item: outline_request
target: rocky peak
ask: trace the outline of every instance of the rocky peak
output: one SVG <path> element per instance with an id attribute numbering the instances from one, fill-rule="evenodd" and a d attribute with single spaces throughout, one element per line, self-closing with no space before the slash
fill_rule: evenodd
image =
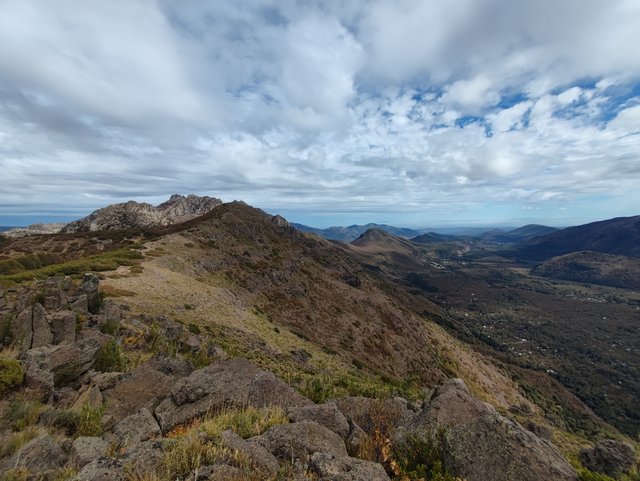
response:
<path id="1" fill-rule="evenodd" d="M 97 210 L 88 216 L 68 224 L 60 232 L 67 233 L 110 230 L 118 230 L 132 228 L 163 226 L 185 221 L 204 214 L 223 203 L 220 199 L 204 196 L 174 194 L 166 201 L 156 207 L 150 204 L 131 201 L 111 205 Z"/>
<path id="2" fill-rule="evenodd" d="M 135 201 L 129 201 L 125 203 L 114 204 L 97 210 L 88 216 L 68 224 L 62 229 L 62 233 L 67 233 L 93 231 L 115 230 L 140 227 L 161 226 L 168 225 L 172 223 L 170 219 L 163 213 L 159 211 L 153 206 L 147 203 L 139 203 Z"/>
<path id="3" fill-rule="evenodd" d="M 185 196 L 178 194 L 173 194 L 169 199 L 157 206 L 157 210 L 161 212 L 174 222 L 178 222 L 187 220 L 205 214 L 214 208 L 222 204 L 221 200 L 213 197 L 190 195 Z"/>

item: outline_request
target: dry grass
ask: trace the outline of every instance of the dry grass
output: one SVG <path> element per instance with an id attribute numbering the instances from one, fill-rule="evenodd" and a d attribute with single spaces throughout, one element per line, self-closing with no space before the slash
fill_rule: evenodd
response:
<path id="1" fill-rule="evenodd" d="M 247 438 L 261 434 L 273 426 L 290 422 L 283 409 L 277 406 L 261 408 L 249 407 L 242 409 L 228 409 L 214 416 L 204 420 L 200 425 L 198 429 L 203 432 L 212 437 L 217 437 L 224 431 L 230 429 L 243 438 Z"/>

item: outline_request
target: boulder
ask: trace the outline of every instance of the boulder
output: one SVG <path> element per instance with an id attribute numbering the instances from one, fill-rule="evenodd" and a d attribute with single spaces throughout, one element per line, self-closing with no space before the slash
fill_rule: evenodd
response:
<path id="1" fill-rule="evenodd" d="M 350 431 L 346 443 L 347 448 L 348 452 L 351 456 L 358 456 L 366 449 L 370 439 L 369 435 L 361 428 L 355 423 L 351 421 L 350 426 Z"/>
<path id="2" fill-rule="evenodd" d="M 116 383 L 114 387 L 103 392 L 103 396 L 107 403 L 107 413 L 113 416 L 116 422 L 144 408 L 150 412 L 154 411 L 160 400 L 169 395 L 175 379 L 147 365 L 143 364 Z"/>
<path id="3" fill-rule="evenodd" d="M 278 459 L 285 461 L 295 459 L 305 460 L 309 456 L 317 452 L 329 454 L 339 457 L 347 457 L 347 452 L 344 442 L 340 436 L 314 421 L 303 421 L 301 422 L 274 426 L 261 435 L 250 439 L 250 441 L 256 442 L 263 446 Z"/>
<path id="4" fill-rule="evenodd" d="M 311 456 L 309 464 L 309 471 L 317 476 L 318 481 L 389 481 L 390 479 L 381 464 L 350 457 L 339 457 L 324 453 L 316 453 Z"/>
<path id="5" fill-rule="evenodd" d="M 264 447 L 256 442 L 250 442 L 245 440 L 232 431 L 228 430 L 221 433 L 221 445 L 231 450 L 236 451 L 245 456 L 251 463 L 252 469 L 263 472 L 265 475 L 273 476 L 277 474 L 279 467 L 278 460 Z"/>
<path id="6" fill-rule="evenodd" d="M 109 443 L 101 438 L 99 437 L 90 437 L 82 436 L 74 439 L 70 452 L 70 457 L 75 466 L 80 469 L 82 468 L 94 460 L 106 454 L 109 448 Z"/>
<path id="7" fill-rule="evenodd" d="M 103 319 L 108 322 L 116 323 L 116 325 L 120 323 L 122 319 L 121 307 L 115 300 L 111 299 L 104 300 L 103 306 L 101 312 Z"/>
<path id="8" fill-rule="evenodd" d="M 195 371 L 185 378 L 179 379 L 171 389 L 171 395 L 162 401 L 154 411 L 164 434 L 178 425 L 184 424 L 207 413 L 229 407 L 244 407 L 248 406 L 261 407 L 276 405 L 286 408 L 306 405 L 312 402 L 269 372 L 261 370 L 243 358 L 219 362 Z"/>
<path id="9" fill-rule="evenodd" d="M 608 439 L 599 441 L 591 448 L 580 451 L 580 458 L 582 465 L 592 471 L 606 474 L 611 477 L 616 478 L 622 474 L 627 472 L 635 465 L 635 455 L 633 447 L 624 442 Z"/>
<path id="10" fill-rule="evenodd" d="M 126 446 L 139 443 L 160 435 L 160 429 L 156 420 L 146 408 L 142 408 L 136 413 L 126 417 L 116 424 L 113 429 L 113 435 L 121 446 Z"/>
<path id="11" fill-rule="evenodd" d="M 59 311 L 53 314 L 51 320 L 51 329 L 53 336 L 53 344 L 59 344 L 63 342 L 74 342 L 76 337 L 76 313 L 69 310 L 62 310 L 64 311 Z"/>
<path id="12" fill-rule="evenodd" d="M 43 300 L 44 307 L 49 310 L 59 310 L 67 305 L 67 299 L 66 292 L 71 285 L 71 280 L 69 277 L 59 276 L 53 276 L 37 284 L 37 288 Z"/>
<path id="13" fill-rule="evenodd" d="M 146 479 L 145 473 L 152 473 L 157 470 L 157 466 L 162 466 L 165 449 L 175 443 L 175 440 L 161 439 L 157 440 L 149 440 L 141 443 L 133 444 L 126 449 L 122 456 L 122 461 L 128 468 L 133 469 L 136 476 L 130 476 L 130 478 L 137 479 Z"/>
<path id="14" fill-rule="evenodd" d="M 63 467 L 68 459 L 67 455 L 60 446 L 56 443 L 52 437 L 47 434 L 42 434 L 27 443 L 12 456 L 8 462 L 8 466 L 15 468 L 19 467 L 23 467 L 34 473 L 43 473 Z"/>
<path id="15" fill-rule="evenodd" d="M 69 309 L 79 314 L 86 315 L 88 312 L 88 298 L 86 294 L 80 294 L 69 302 Z"/>
<path id="16" fill-rule="evenodd" d="M 177 359 L 161 354 L 155 354 L 146 364 L 148 367 L 161 372 L 166 375 L 176 378 L 180 378 L 185 377 L 192 373 L 195 369 L 194 365 L 189 361 L 182 359 Z"/>
<path id="17" fill-rule="evenodd" d="M 64 343 L 54 347 L 50 352 L 49 357 L 49 368 L 54 374 L 55 386 L 64 385 L 76 381 L 90 370 L 95 360 L 98 351 L 102 345 L 102 340 L 97 337 L 88 337 L 72 343 Z"/>
<path id="18" fill-rule="evenodd" d="M 10 329 L 16 346 L 23 349 L 30 349 L 32 345 L 32 319 L 33 307 L 27 307 L 22 310 L 12 319 Z"/>
<path id="19" fill-rule="evenodd" d="M 101 302 L 99 290 L 99 278 L 95 274 L 85 273 L 82 282 L 78 289 L 79 293 L 87 295 L 88 312 L 97 313 Z"/>
<path id="20" fill-rule="evenodd" d="M 99 457 L 83 467 L 81 471 L 76 476 L 71 479 L 71 481 L 124 481 L 128 478 L 125 477 L 124 463 L 120 460 L 104 457 Z"/>
<path id="21" fill-rule="evenodd" d="M 437 389 L 428 404 L 420 415 L 394 434 L 394 441 L 397 445 L 407 433 L 420 436 L 435 436 L 439 443 L 444 454 L 444 464 L 448 471 L 468 481 L 511 481 L 516 479 L 522 481 L 552 480 L 557 481 L 577 481 L 577 475 L 555 446 L 531 433 L 518 424 L 500 415 L 491 407 L 473 397 L 462 380 L 449 380 Z"/>
<path id="22" fill-rule="evenodd" d="M 64 343 L 59 345 L 43 346 L 26 351 L 21 354 L 21 359 L 25 367 L 25 384 L 31 389 L 41 392 L 44 398 L 48 398 L 54 386 L 63 386 L 77 381 L 89 371 L 101 346 L 100 342 L 97 338 L 89 337 L 73 343 Z"/>
<path id="23" fill-rule="evenodd" d="M 315 421 L 341 436 L 344 440 L 348 438 L 350 431 L 350 427 L 346 418 L 338 408 L 335 402 L 330 402 L 323 404 L 312 404 L 293 409 L 289 415 L 291 421 L 298 422 L 305 420 Z"/>
<path id="24" fill-rule="evenodd" d="M 32 307 L 32 338 L 31 347 L 35 348 L 49 345 L 53 343 L 53 336 L 49 322 L 44 308 L 41 304 L 37 303 Z"/>

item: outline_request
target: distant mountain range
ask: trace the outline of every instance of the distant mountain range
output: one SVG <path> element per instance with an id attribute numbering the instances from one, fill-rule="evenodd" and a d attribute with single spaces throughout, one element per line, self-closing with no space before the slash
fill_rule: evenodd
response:
<path id="1" fill-rule="evenodd" d="M 640 216 L 609 219 L 564 229 L 545 235 L 536 237 L 523 241 L 518 248 L 517 257 L 523 260 L 536 261 L 543 261 L 550 258 L 580 251 L 589 251 L 633 257 L 640 257 Z"/>
<path id="2" fill-rule="evenodd" d="M 335 226 L 324 229 L 319 229 L 296 223 L 290 223 L 293 227 L 300 231 L 316 234 L 329 240 L 336 240 L 349 243 L 353 241 L 370 229 L 378 229 L 399 237 L 411 238 L 419 235 L 425 231 L 422 231 L 406 228 L 402 228 L 381 224 L 370 223 L 365 225 L 353 225 L 346 227 Z"/>
<path id="3" fill-rule="evenodd" d="M 448 242 L 446 241 L 474 238 L 493 243 L 516 243 L 523 240 L 557 231 L 556 228 L 535 224 L 531 224 L 513 229 L 497 229 L 469 227 L 438 229 L 439 233 L 426 229 L 414 229 L 397 227 L 384 224 L 369 223 L 364 225 L 353 225 L 346 227 L 336 226 L 323 229 L 310 227 L 302 224 L 292 223 L 291 225 L 301 231 L 315 234 L 330 240 L 336 240 L 344 242 L 352 242 L 371 229 L 381 230 L 394 236 L 408 238 L 414 242 L 421 243 Z"/>

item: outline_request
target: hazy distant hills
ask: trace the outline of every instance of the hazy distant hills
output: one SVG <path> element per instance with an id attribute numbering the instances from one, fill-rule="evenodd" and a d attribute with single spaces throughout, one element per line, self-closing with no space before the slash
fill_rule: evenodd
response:
<path id="1" fill-rule="evenodd" d="M 320 229 L 296 223 L 290 224 L 300 231 L 312 233 L 330 240 L 336 240 L 346 242 L 352 242 L 370 229 L 377 229 L 388 233 L 394 236 L 408 238 L 417 243 L 434 243 L 473 238 L 492 243 L 517 243 L 527 239 L 551 233 L 558 229 L 542 225 L 532 224 L 513 229 L 506 228 L 500 229 L 495 229 L 475 227 L 448 228 L 440 229 L 436 232 L 426 229 L 414 229 L 398 227 L 382 224 L 371 223 L 364 225 L 352 225 L 347 227 L 335 226 L 324 229 Z"/>
<path id="2" fill-rule="evenodd" d="M 515 229 L 506 231 L 498 229 L 487 232 L 481 236 L 482 240 L 490 242 L 503 243 L 515 243 L 536 237 L 546 235 L 558 231 L 558 228 L 535 224 L 530 224 Z"/>
<path id="3" fill-rule="evenodd" d="M 415 230 L 407 228 L 402 228 L 381 224 L 370 223 L 365 225 L 353 225 L 346 227 L 337 226 L 324 229 L 319 229 L 296 223 L 290 223 L 299 231 L 312 233 L 330 240 L 336 240 L 346 242 L 352 242 L 370 229 L 378 229 L 389 233 L 395 236 L 410 238 L 420 235 L 423 231 Z"/>
<path id="4" fill-rule="evenodd" d="M 523 260 L 542 261 L 554 257 L 581 251 L 590 251 L 634 257 L 640 257 L 640 216 L 616 218 L 568 228 L 545 235 L 532 238 L 521 243 L 517 252 L 518 257 Z"/>

